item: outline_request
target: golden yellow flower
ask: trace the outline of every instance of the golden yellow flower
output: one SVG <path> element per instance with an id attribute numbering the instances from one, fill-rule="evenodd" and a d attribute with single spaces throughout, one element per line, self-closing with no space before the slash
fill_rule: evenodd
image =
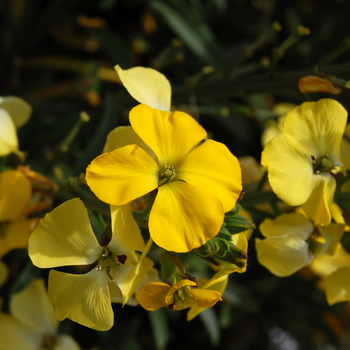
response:
<path id="1" fill-rule="evenodd" d="M 194 148 L 206 135 L 205 130 L 190 116 L 181 112 L 167 113 L 140 104 L 130 111 L 130 122 L 135 132 L 156 155 L 156 161 L 143 149 L 134 144 L 119 148 L 109 153 L 105 153 L 93 160 L 87 169 L 86 180 L 91 189 L 102 201 L 114 205 L 123 205 L 137 198 L 156 190 L 156 195 L 149 219 L 150 234 L 155 243 L 168 251 L 187 252 L 204 244 L 219 232 L 225 213 L 234 207 L 241 191 L 241 173 L 238 161 L 223 144 L 209 140 Z"/>

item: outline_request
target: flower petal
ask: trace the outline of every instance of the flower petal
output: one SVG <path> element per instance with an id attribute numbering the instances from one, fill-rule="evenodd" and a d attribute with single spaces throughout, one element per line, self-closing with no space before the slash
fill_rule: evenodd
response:
<path id="1" fill-rule="evenodd" d="M 345 129 L 347 121 L 347 112 L 343 106 L 338 102 L 332 99 L 322 99 L 316 102 L 305 102 L 299 106 L 295 107 L 286 117 L 284 121 L 284 132 L 296 140 L 304 150 L 317 158 L 324 157 L 328 154 L 329 157 L 332 161 L 334 166 L 342 166 L 340 159 L 340 145 Z"/>
<path id="2" fill-rule="evenodd" d="M 286 134 L 279 134 L 266 145 L 262 153 L 261 164 L 267 168 L 268 172 L 268 178 L 272 188 L 278 197 L 288 204 L 294 206 L 303 204 L 310 196 L 316 180 L 316 176 L 313 171 L 311 154 L 306 153 L 305 151 L 293 138 Z"/>
<path id="3" fill-rule="evenodd" d="M 316 178 L 316 182 L 313 190 L 310 196 L 306 202 L 302 204 L 302 208 L 310 219 L 314 221 L 318 224 L 328 224 L 331 220 L 331 216 L 330 207 L 333 201 L 334 194 L 336 187 L 336 180 L 332 175 L 328 174 L 319 174 Z"/>
<path id="4" fill-rule="evenodd" d="M 91 264 L 99 258 L 102 253 L 102 248 L 99 244 L 92 230 L 86 209 L 80 199 L 76 198 L 65 202 L 53 210 L 52 212 L 45 215 L 44 219 L 41 219 L 38 226 L 29 237 L 28 252 L 33 264 L 41 268 L 48 268 L 60 266 L 79 265 Z"/>
<path id="5" fill-rule="evenodd" d="M 181 160 L 192 148 L 195 144 L 204 139 L 207 133 L 194 118 L 182 112 L 177 111 L 171 114 L 153 109 L 145 105 L 138 105 L 132 109 L 129 115 L 130 122 L 134 130 L 140 137 L 152 150 L 157 156 L 160 168 L 165 165 L 176 166 Z"/>
<path id="6" fill-rule="evenodd" d="M 107 247 L 115 254 L 119 255 L 123 255 L 133 250 L 142 251 L 145 246 L 144 241 L 141 234 L 141 231 L 134 218 L 132 214 L 131 202 L 125 205 L 121 206 L 111 206 L 111 212 L 112 230 L 113 234 L 110 242 Z"/>
<path id="7" fill-rule="evenodd" d="M 154 242 L 159 246 L 169 251 L 179 252 L 187 252 L 202 245 L 215 236 L 219 231 L 223 221 L 224 215 L 221 202 L 213 195 L 189 184 L 179 181 L 175 181 L 159 187 L 158 192 L 149 217 L 149 228 L 150 234 Z"/>
<path id="8" fill-rule="evenodd" d="M 31 183 L 23 173 L 19 171 L 15 170 L 8 170 L 0 173 L 0 222 L 17 220 L 21 215 L 31 196 Z M 0 128 L 1 131 L 1 125 Z"/>
<path id="9" fill-rule="evenodd" d="M 19 148 L 18 142 L 17 131 L 14 123 L 12 119 L 5 109 L 0 108 L 0 157 L 6 156 L 15 151 Z"/>
<path id="10" fill-rule="evenodd" d="M 129 145 L 135 144 L 146 151 L 150 155 L 155 159 L 156 158 L 153 152 L 141 139 L 136 133 L 131 126 L 119 126 L 114 129 L 108 134 L 106 143 L 103 150 L 103 153 L 110 152 L 121 147 Z"/>
<path id="11" fill-rule="evenodd" d="M 221 276 L 217 279 L 215 274 L 214 276 L 211 280 L 204 282 L 205 278 L 203 279 L 199 279 L 198 282 L 198 287 L 202 289 L 197 289 L 199 290 L 203 290 L 207 289 L 213 291 L 215 291 L 220 294 L 220 299 L 218 300 L 221 300 L 221 296 L 225 289 L 227 285 L 228 281 L 228 275 Z M 198 303 L 191 306 L 187 314 L 187 321 L 190 321 L 200 313 L 206 308 L 211 306 L 207 306 L 201 307 Z"/>
<path id="12" fill-rule="evenodd" d="M 41 334 L 55 335 L 58 327 L 58 321 L 56 317 L 54 307 L 49 298 L 43 279 L 35 279 L 24 289 L 12 297 L 10 301 L 10 309 L 12 316 L 13 316 L 24 325 L 31 329 L 35 330 Z"/>
<path id="13" fill-rule="evenodd" d="M 283 236 L 267 238 L 263 240 L 256 238 L 255 243 L 259 263 L 269 270 L 270 272 L 279 277 L 284 277 L 289 276 L 310 263 L 312 257 L 308 250 L 308 244 L 302 239 L 293 235 L 285 235 Z"/>
<path id="14" fill-rule="evenodd" d="M 134 266 L 116 266 L 116 265 L 111 268 L 111 274 L 116 283 L 120 289 L 122 293 L 123 297 L 123 306 L 125 304 L 139 286 L 146 275 L 153 265 L 153 261 L 146 257 L 141 260 Z"/>
<path id="15" fill-rule="evenodd" d="M 29 119 L 32 112 L 32 107 L 26 101 L 21 98 L 14 96 L 8 96 L 0 98 L 0 107 L 6 110 L 11 117 L 17 129 L 18 129 L 28 122 Z"/>
<path id="16" fill-rule="evenodd" d="M 350 272 L 350 267 L 347 266 L 339 269 L 333 273 L 324 280 L 324 286 L 325 286 L 327 302 L 331 305 L 341 302 L 348 301 L 350 300 L 350 278 L 349 280 Z"/>
<path id="17" fill-rule="evenodd" d="M 214 306 L 218 301 L 222 300 L 221 295 L 221 293 L 217 291 L 208 289 L 209 290 L 203 289 L 197 289 L 191 288 L 193 289 L 188 290 L 188 292 L 192 298 L 200 308 L 206 308 Z"/>
<path id="18" fill-rule="evenodd" d="M 224 144 L 212 140 L 208 140 L 187 154 L 178 165 L 176 169 L 177 179 L 182 180 L 212 194 L 218 198 L 223 205 L 224 212 L 231 210 L 235 205 L 242 189 L 241 170 L 238 160 L 228 149 Z"/>
<path id="19" fill-rule="evenodd" d="M 55 345 L 54 350 L 81 350 L 80 346 L 78 344 L 71 336 L 67 335 L 61 335 L 57 338 L 57 342 Z"/>
<path id="20" fill-rule="evenodd" d="M 12 350 L 16 349 L 27 350 L 35 350 L 39 349 L 42 341 L 42 335 L 37 332 L 30 329 L 18 322 L 14 317 L 1 313 L 0 314 L 0 328 L 1 350 Z"/>
<path id="21" fill-rule="evenodd" d="M 134 67 L 124 71 L 118 64 L 115 68 L 120 79 L 124 86 L 132 97 L 140 103 L 147 105 L 154 109 L 158 109 L 164 111 L 170 111 L 171 103 L 171 85 L 167 78 L 159 72 L 151 68 L 139 67 Z"/>
<path id="22" fill-rule="evenodd" d="M 98 198 L 107 203 L 119 206 L 127 203 L 150 192 L 158 187 L 158 167 L 156 163 L 150 155 L 136 145 L 129 145 L 118 149 L 109 153 L 105 153 L 93 160 L 87 169 L 86 178 L 88 185 Z"/>
<path id="23" fill-rule="evenodd" d="M 166 306 L 165 298 L 167 294 L 171 287 L 163 282 L 153 282 L 142 285 L 136 293 L 136 297 L 140 304 L 143 308 L 150 311 L 154 311 L 162 307 Z"/>
<path id="24" fill-rule="evenodd" d="M 318 253 L 319 255 L 315 254 L 318 256 L 322 254 L 334 255 L 335 252 L 340 240 L 341 239 L 344 232 L 344 229 L 345 225 L 341 224 L 331 223 L 328 225 L 322 225 L 318 226 L 318 229 L 320 233 L 325 239 L 326 240 L 323 247 L 322 248 Z"/>
<path id="25" fill-rule="evenodd" d="M 312 232 L 314 228 L 312 223 L 303 215 L 298 213 L 288 213 L 279 216 L 274 220 L 267 218 L 260 224 L 259 229 L 263 236 L 267 238 L 272 237 L 283 236 L 287 234 L 293 235 L 300 238 L 304 240 L 308 239 Z"/>
<path id="26" fill-rule="evenodd" d="M 77 275 L 64 273 L 51 270 L 49 276 L 49 294 L 51 301 L 55 304 L 57 318 L 61 320 L 68 318 L 87 327 L 97 330 L 103 331 L 108 330 L 113 326 L 114 320 L 114 316 L 111 304 L 108 286 L 108 277 L 104 270 L 98 270 L 94 269 L 85 274 Z"/>

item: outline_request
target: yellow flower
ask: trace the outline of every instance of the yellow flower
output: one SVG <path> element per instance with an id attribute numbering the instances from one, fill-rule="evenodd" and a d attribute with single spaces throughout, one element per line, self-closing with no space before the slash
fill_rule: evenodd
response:
<path id="1" fill-rule="evenodd" d="M 273 111 L 278 116 L 277 120 L 272 119 L 268 120 L 265 126 L 265 128 L 262 134 L 261 141 L 261 143 L 263 147 L 273 138 L 277 135 L 283 132 L 283 122 L 285 118 L 285 117 L 295 106 L 295 104 L 284 102 L 286 103 L 279 103 L 274 106 Z"/>
<path id="2" fill-rule="evenodd" d="M 5 156 L 19 149 L 18 142 L 17 132 L 16 130 L 26 123 L 28 120 L 32 111 L 30 105 L 22 99 L 17 97 L 10 96 L 6 97 L 0 97 L 0 157 Z"/>
<path id="3" fill-rule="evenodd" d="M 282 214 L 274 220 L 269 219 L 265 219 L 259 228 L 261 232 L 266 239 L 262 240 L 258 238 L 255 239 L 258 260 L 260 264 L 267 268 L 270 272 L 280 277 L 285 277 L 294 273 L 303 267 L 309 265 L 314 256 L 319 256 L 323 254 L 333 255 L 344 230 L 344 225 L 336 224 L 331 224 L 323 226 L 314 226 L 304 215 L 297 213 Z"/>
<path id="4" fill-rule="evenodd" d="M 151 68 L 139 67 L 134 67 L 124 71 L 118 64 L 115 68 L 120 79 L 124 86 L 132 97 L 140 103 L 148 106 L 154 109 L 170 112 L 171 104 L 171 85 L 167 78 L 159 72 Z"/>
<path id="5" fill-rule="evenodd" d="M 162 307 L 166 307 L 172 310 L 182 310 L 190 307 L 196 304 L 201 308 L 206 308 L 211 307 L 221 300 L 221 293 L 214 290 L 197 288 L 196 282 L 185 279 L 183 279 L 171 286 L 162 282 L 158 282 L 148 283 L 140 287 L 140 288 L 136 294 L 136 296 L 141 306 L 147 310 L 154 311 Z"/>
<path id="6" fill-rule="evenodd" d="M 122 205 L 157 189 L 155 200 L 150 213 L 149 222 L 150 235 L 156 244 L 169 251 L 187 252 L 204 244 L 218 233 L 224 218 L 224 213 L 232 209 L 235 205 L 241 191 L 241 173 L 238 161 L 223 144 L 209 139 L 197 147 L 192 148 L 206 136 L 205 130 L 190 116 L 181 112 L 167 113 L 139 104 L 130 113 L 130 122 L 134 130 L 146 145 L 150 147 L 156 156 L 156 161 L 143 149 L 136 145 L 129 145 L 101 155 L 91 162 L 87 169 L 86 180 L 92 191 L 103 201 L 113 205 Z"/>
<path id="7" fill-rule="evenodd" d="M 27 247 L 29 234 L 33 231 L 37 221 L 37 219 L 25 219 L 25 209 L 31 197 L 32 192 L 31 188 L 31 184 L 27 177 L 22 172 L 15 170 L 7 170 L 0 173 L 0 257 L 4 256 L 10 251 L 14 249 Z"/>
<path id="8" fill-rule="evenodd" d="M 0 313 L 0 328 L 1 350 L 8 350 L 19 349 L 24 350 L 47 349 L 58 350 L 62 349 L 69 350 L 78 350 L 80 348 L 73 338 L 67 335 L 57 334 L 59 323 L 55 316 L 54 307 L 48 297 L 43 279 L 36 279 L 29 284 L 26 288 L 12 297 L 9 304 L 11 315 Z"/>
<path id="9" fill-rule="evenodd" d="M 350 266 L 346 266 L 337 270 L 327 277 L 325 278 L 324 283 L 327 301 L 331 305 L 337 303 L 346 301 L 350 301 Z"/>
<path id="10" fill-rule="evenodd" d="M 97 240 L 92 230 L 86 209 L 80 200 L 76 198 L 66 202 L 59 206 L 41 220 L 38 226 L 29 238 L 29 255 L 34 265 L 43 268 L 49 268 L 61 266 L 88 265 L 98 261 L 97 266 L 85 274 L 77 275 L 51 270 L 49 277 L 49 294 L 51 301 L 55 304 L 57 317 L 60 321 L 67 318 L 91 328 L 98 330 L 109 330 L 113 325 L 113 313 L 108 283 L 112 281 L 117 284 L 123 295 L 123 303 L 125 304 L 153 264 L 151 260 L 147 258 L 142 259 L 136 264 L 130 264 L 127 260 L 135 260 L 133 249 L 143 251 L 144 243 L 138 227 L 132 216 L 129 206 L 112 208 L 112 236 L 108 244 L 100 245 Z"/>
<path id="11" fill-rule="evenodd" d="M 200 278 L 198 281 L 198 290 L 202 290 L 215 291 L 222 295 L 227 285 L 228 279 L 228 274 L 224 275 L 221 275 L 217 273 L 209 280 L 205 278 Z M 187 313 L 187 321 L 190 321 L 200 313 L 207 308 L 212 306 L 202 306 L 198 303 L 196 303 L 192 305 Z"/>
<path id="12" fill-rule="evenodd" d="M 328 224 L 331 219 L 330 208 L 336 186 L 336 181 L 332 174 L 343 168 L 340 158 L 340 145 L 347 121 L 347 112 L 337 101 L 329 99 L 323 99 L 316 102 L 306 102 L 292 110 L 286 117 L 283 124 L 283 133 L 278 135 L 268 143 L 262 153 L 261 164 L 267 168 L 269 175 L 269 181 L 273 190 L 279 198 L 288 204 L 294 206 L 302 205 L 303 209 L 310 219 L 320 224 Z"/>

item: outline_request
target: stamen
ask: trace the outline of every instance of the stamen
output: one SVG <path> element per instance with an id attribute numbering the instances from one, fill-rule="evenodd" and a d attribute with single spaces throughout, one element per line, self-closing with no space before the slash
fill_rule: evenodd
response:
<path id="1" fill-rule="evenodd" d="M 160 186 L 166 183 L 170 182 L 174 180 L 177 174 L 176 173 L 175 168 L 174 166 L 164 165 L 164 168 L 160 171 L 159 176 L 159 181 L 158 186 Z"/>

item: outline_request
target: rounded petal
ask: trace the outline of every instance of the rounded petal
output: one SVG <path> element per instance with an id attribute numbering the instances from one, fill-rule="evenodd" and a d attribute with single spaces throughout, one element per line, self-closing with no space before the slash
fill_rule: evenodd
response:
<path id="1" fill-rule="evenodd" d="M 27 177 L 21 172 L 16 170 L 8 170 L 0 173 L 0 222 L 16 220 L 21 215 L 31 196 L 31 184 Z M 1 131 L 1 125 L 0 128 Z"/>
<path id="2" fill-rule="evenodd" d="M 166 305 L 165 299 L 167 294 L 171 287 L 163 282 L 153 282 L 142 285 L 136 293 L 136 297 L 140 304 L 143 308 L 150 311 L 154 311 L 162 307 L 165 307 Z"/>
<path id="3" fill-rule="evenodd" d="M 187 291 L 189 293 L 191 297 L 200 308 L 206 308 L 214 306 L 218 301 L 222 300 L 221 295 L 221 293 L 217 291 L 208 289 L 209 290 L 203 289 L 197 289 L 193 288 Z"/>
<path id="4" fill-rule="evenodd" d="M 61 335 L 57 338 L 57 342 L 53 350 L 81 350 L 80 346 L 78 344 L 71 336 L 67 335 Z"/>
<path id="5" fill-rule="evenodd" d="M 224 214 L 221 203 L 215 196 L 196 187 L 180 181 L 174 181 L 160 187 L 151 211 L 149 219 L 149 229 L 151 237 L 156 244 L 166 250 L 177 252 L 186 252 L 199 247 L 216 236 L 220 229 L 224 218 Z"/>
<path id="6" fill-rule="evenodd" d="M 310 196 L 315 184 L 316 176 L 313 171 L 311 154 L 306 153 L 293 138 L 286 134 L 279 134 L 266 145 L 262 153 L 261 164 L 267 168 L 268 172 L 268 178 L 272 188 L 278 197 L 288 204 L 294 206 L 303 204 Z"/>
<path id="7" fill-rule="evenodd" d="M 35 331 L 18 322 L 14 317 L 4 314 L 0 313 L 0 328 L 1 350 L 12 350 L 16 349 L 27 350 L 35 350 L 39 349 L 42 342 L 42 335 Z"/>
<path id="8" fill-rule="evenodd" d="M 15 151 L 19 148 L 18 142 L 17 131 L 14 123 L 12 119 L 5 109 L 0 108 L 0 157 L 6 156 Z"/>
<path id="9" fill-rule="evenodd" d="M 128 300 L 139 286 L 146 275 L 153 265 L 153 261 L 146 257 L 141 260 L 134 266 L 116 266 L 116 265 L 111 268 L 111 274 L 116 283 L 120 289 L 122 293 L 123 297 L 123 305 L 125 305 Z"/>
<path id="10" fill-rule="evenodd" d="M 324 284 L 326 293 L 327 302 L 331 305 L 341 302 L 348 301 L 350 300 L 350 267 L 347 266 L 339 269 L 333 273 L 324 280 Z"/>
<path id="11" fill-rule="evenodd" d="M 55 304 L 57 318 L 61 320 L 68 318 L 80 324 L 93 329 L 101 331 L 109 330 L 113 326 L 114 320 L 114 315 L 112 310 L 108 285 L 108 277 L 104 270 L 98 270 L 94 269 L 85 274 L 77 275 L 64 273 L 51 270 L 49 276 L 49 294 L 51 301 Z"/>
<path id="12" fill-rule="evenodd" d="M 93 160 L 87 169 L 86 176 L 87 183 L 92 191 L 100 199 L 108 204 L 120 206 L 125 204 L 152 191 L 158 187 L 158 167 L 156 163 L 150 155 L 136 145 L 130 145 L 117 149 L 109 153 L 105 153 Z"/>
<path id="13" fill-rule="evenodd" d="M 159 163 L 160 169 L 165 165 L 176 166 L 182 159 L 192 148 L 195 144 L 202 140 L 206 137 L 207 133 L 199 124 L 196 120 L 187 114 L 182 112 L 175 112 L 171 114 L 153 109 L 145 105 L 138 105 L 132 109 L 129 115 L 130 122 L 134 130 L 140 137 L 152 150 L 156 154 Z"/>
<path id="14" fill-rule="evenodd" d="M 315 186 L 310 196 L 306 202 L 302 206 L 302 208 L 310 219 L 314 221 L 318 224 L 326 224 L 330 223 L 332 217 L 331 216 L 330 207 L 332 203 L 336 187 L 336 180 L 332 175 L 328 174 L 320 174 L 316 176 L 316 181 Z"/>
<path id="15" fill-rule="evenodd" d="M 234 207 L 242 190 L 241 168 L 237 159 L 228 149 L 224 144 L 212 140 L 208 140 L 187 154 L 178 165 L 176 169 L 177 179 L 181 180 L 198 187 L 212 194 L 218 198 L 223 205 L 224 212 L 227 212 Z"/>
<path id="16" fill-rule="evenodd" d="M 115 68 L 118 75 L 125 88 L 134 99 L 140 103 L 163 111 L 170 111 L 171 103 L 171 86 L 169 81 L 164 75 L 152 68 L 138 67 L 134 67 L 124 71 L 118 64 Z"/>
<path id="17" fill-rule="evenodd" d="M 272 237 L 283 236 L 287 234 L 292 235 L 300 238 L 304 240 L 308 239 L 312 232 L 314 228 L 312 223 L 303 215 L 298 213 L 288 213 L 279 216 L 274 220 L 267 218 L 260 224 L 259 229 L 263 236 L 267 238 Z"/>
<path id="18" fill-rule="evenodd" d="M 135 250 L 142 251 L 145 246 L 144 241 L 141 234 L 141 231 L 134 218 L 132 214 L 131 202 L 127 204 L 122 206 L 111 206 L 111 214 L 112 230 L 113 234 L 111 240 L 108 245 L 108 248 L 115 254 L 119 255 L 123 255 L 131 251 Z"/>
<path id="19" fill-rule="evenodd" d="M 13 317 L 14 317 L 23 324 L 41 334 L 45 334 L 52 335 L 56 334 L 58 326 L 58 321 L 55 314 L 55 309 L 48 296 L 45 284 L 43 279 L 35 279 L 24 289 L 12 297 L 10 301 L 10 310 Z"/>
<path id="20" fill-rule="evenodd" d="M 308 244 L 302 239 L 293 235 L 284 235 L 286 236 L 273 237 L 262 240 L 256 238 L 255 242 L 257 253 L 258 262 L 270 271 L 270 272 L 279 277 L 285 277 L 291 275 L 303 267 L 309 264 L 312 258 L 308 250 Z"/>
<path id="21" fill-rule="evenodd" d="M 121 147 L 134 144 L 138 146 L 143 149 L 155 159 L 155 156 L 153 152 L 141 139 L 136 133 L 131 126 L 119 126 L 114 129 L 108 134 L 106 143 L 103 150 L 103 153 L 110 152 Z"/>
<path id="22" fill-rule="evenodd" d="M 29 119 L 32 112 L 32 107 L 26 101 L 21 98 L 13 96 L 9 96 L 0 98 L 0 107 L 6 110 L 11 117 L 17 129 L 18 129 L 26 123 L 27 123 Z"/>
<path id="23" fill-rule="evenodd" d="M 46 214 L 37 227 L 29 237 L 28 251 L 33 264 L 41 268 L 48 268 L 60 266 L 79 265 L 85 265 L 93 263 L 101 256 L 103 249 L 99 244 L 92 230 L 87 211 L 80 199 L 76 198 L 65 202 L 56 208 L 50 213 Z"/>
<path id="24" fill-rule="evenodd" d="M 316 102 L 306 102 L 294 108 L 286 117 L 284 121 L 284 133 L 289 135 L 297 141 L 301 147 L 310 154 L 318 158 L 328 155 L 333 161 L 333 166 L 342 166 L 340 159 L 339 150 L 342 137 L 344 133 L 347 121 L 347 112 L 343 106 L 338 102 L 332 99 L 322 99 Z"/>

